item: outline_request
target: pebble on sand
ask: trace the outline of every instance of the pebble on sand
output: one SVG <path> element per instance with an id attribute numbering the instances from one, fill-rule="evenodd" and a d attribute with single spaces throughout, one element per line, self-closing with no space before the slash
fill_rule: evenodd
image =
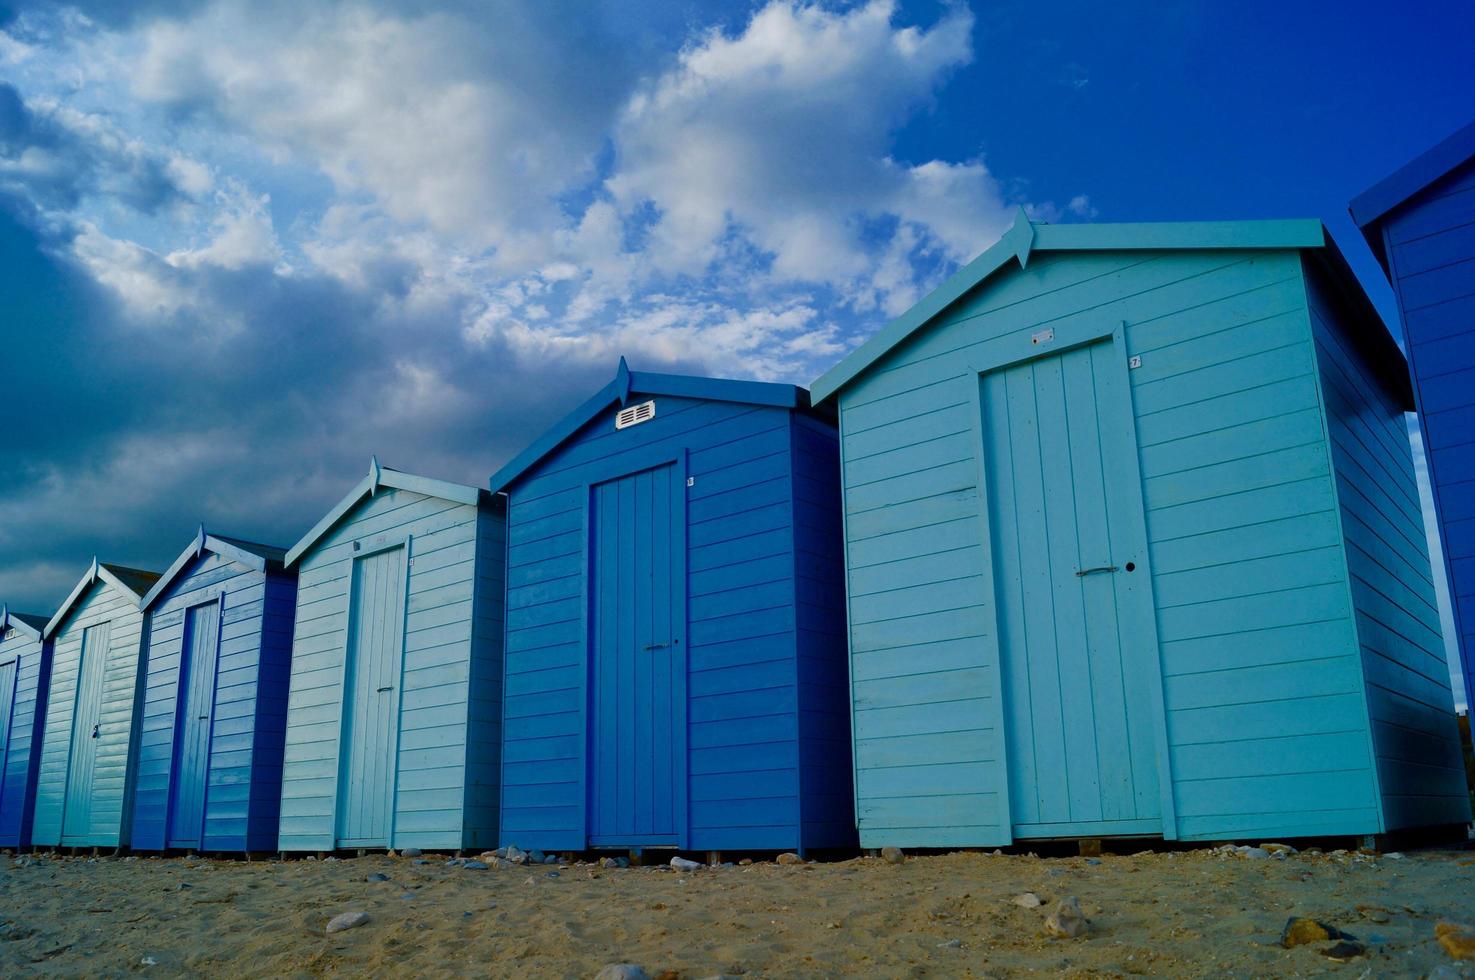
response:
<path id="1" fill-rule="evenodd" d="M 327 934 L 332 934 L 361 926 L 369 921 L 369 915 L 363 911 L 349 911 L 335 916 L 328 922 L 325 930 Z"/>
<path id="2" fill-rule="evenodd" d="M 467 870 L 486 870 L 490 867 L 487 863 L 478 860 L 468 860 L 461 866 Z"/>
<path id="3" fill-rule="evenodd" d="M 423 853 L 422 849 L 415 847 L 408 847 L 400 850 L 400 855 L 404 857 L 420 857 Z"/>
<path id="4" fill-rule="evenodd" d="M 805 863 L 803 859 L 797 853 L 791 852 L 785 852 L 778 855 L 775 862 L 781 865 L 800 865 Z"/>
<path id="5" fill-rule="evenodd" d="M 882 847 L 881 856 L 885 862 L 892 864 L 902 864 L 906 859 L 906 854 L 899 847 L 891 846 Z"/>
<path id="6" fill-rule="evenodd" d="M 594 980 L 650 980 L 649 975 L 641 966 L 633 964 L 608 964 L 599 970 L 595 976 Z"/>
<path id="7" fill-rule="evenodd" d="M 679 856 L 671 857 L 670 866 L 675 869 L 686 871 L 700 870 L 703 866 L 700 862 L 684 858 Z"/>
<path id="8" fill-rule="evenodd" d="M 1068 896 L 1059 900 L 1055 908 L 1046 919 L 1045 928 L 1050 935 L 1060 938 L 1074 938 L 1086 934 L 1089 929 L 1089 924 L 1076 897 Z"/>
<path id="9" fill-rule="evenodd" d="M 1290 948 L 1305 944 L 1333 940 L 1343 940 L 1356 941 L 1356 937 L 1342 931 L 1334 926 L 1304 917 L 1290 917 L 1284 926 L 1280 941 L 1283 947 Z"/>
<path id="10" fill-rule="evenodd" d="M 1036 893 L 1030 892 L 1025 892 L 1011 898 L 1010 901 L 1014 904 L 1026 909 L 1038 909 L 1044 904 L 1042 899 Z"/>
<path id="11" fill-rule="evenodd" d="M 1441 920 L 1435 927 L 1435 936 L 1447 955 L 1456 960 L 1475 961 L 1475 930 L 1467 926 Z"/>

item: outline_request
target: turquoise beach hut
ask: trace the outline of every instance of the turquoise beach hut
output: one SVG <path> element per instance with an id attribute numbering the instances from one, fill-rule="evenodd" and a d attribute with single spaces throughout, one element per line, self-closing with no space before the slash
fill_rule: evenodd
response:
<path id="1" fill-rule="evenodd" d="M 367 476 L 285 555 L 285 565 L 299 574 L 283 769 L 279 848 L 289 851 L 418 847 L 450 850 L 495 846 L 497 828 L 505 509 L 488 491 L 382 468 L 375 459 Z"/>
<path id="2" fill-rule="evenodd" d="M 813 398 L 840 413 L 857 812 L 862 846 L 991 846 L 1037 838 L 1146 836 L 1185 840 L 1368 834 L 1415 826 L 1464 824 L 1470 815 L 1405 418 L 1414 403 L 1404 359 L 1319 221 L 1120 225 L 1034 225 L 1022 213 L 1003 239 L 813 384 Z"/>
<path id="3" fill-rule="evenodd" d="M 149 656 L 143 701 L 131 844 L 135 850 L 275 851 L 281 794 L 281 772 L 297 576 L 283 569 L 284 550 L 206 533 L 203 528 L 143 599 L 149 627 Z"/>
<path id="4" fill-rule="evenodd" d="M 838 511 L 839 472 L 833 419 L 810 408 L 806 391 L 789 385 L 631 372 L 622 359 L 615 378 L 491 478 L 492 488 L 508 495 L 508 579 L 502 825 L 502 842 L 543 849 L 781 850 L 854 846 Z"/>
<path id="5" fill-rule="evenodd" d="M 1475 126 L 1473 122 L 1352 201 L 1350 210 L 1394 288 L 1399 306 L 1424 441 L 1425 455 L 1445 560 L 1467 704 L 1475 703 Z"/>
<path id="6" fill-rule="evenodd" d="M 0 847 L 22 849 L 30 846 L 41 739 L 52 661 L 52 643 L 43 637 L 45 618 L 13 612 L 0 608 Z"/>
<path id="7" fill-rule="evenodd" d="M 159 578 L 158 574 L 95 561 L 47 625 L 44 634 L 55 646 L 41 753 L 33 829 L 34 845 L 119 847 L 128 845 L 137 754 L 138 712 L 147 647 L 142 598 Z"/>

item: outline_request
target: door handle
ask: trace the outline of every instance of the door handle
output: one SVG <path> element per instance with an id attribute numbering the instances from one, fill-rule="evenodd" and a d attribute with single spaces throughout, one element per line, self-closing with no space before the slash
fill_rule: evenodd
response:
<path id="1" fill-rule="evenodd" d="M 1077 577 L 1082 577 L 1093 574 L 1104 573 L 1110 573 L 1118 571 L 1119 567 L 1115 565 L 1107 565 L 1083 569 L 1079 570 L 1075 573 Z"/>
<path id="2" fill-rule="evenodd" d="M 198 720 L 208 720 L 209 716 L 207 715 L 200 715 L 199 717 L 198 715 Z"/>
<path id="3" fill-rule="evenodd" d="M 100 724 L 95 724 L 91 734 L 91 738 L 96 739 L 100 738 Z"/>
<path id="4" fill-rule="evenodd" d="M 387 686 L 379 687 L 377 690 L 378 693 L 384 693 L 392 690 L 392 686 Z"/>
<path id="5" fill-rule="evenodd" d="M 654 643 L 645 645 L 643 649 L 648 651 L 670 647 L 670 643 Z"/>

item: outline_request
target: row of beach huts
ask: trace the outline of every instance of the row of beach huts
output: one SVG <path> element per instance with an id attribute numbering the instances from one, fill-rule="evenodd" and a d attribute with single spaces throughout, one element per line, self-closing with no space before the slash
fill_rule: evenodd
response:
<path id="1" fill-rule="evenodd" d="M 378 465 L 289 550 L 200 530 L 162 575 L 94 562 L 59 609 L 44 619 L 7 611 L 0 622 L 0 845 L 285 852 L 358 848 L 674 848 L 691 851 L 1007 845 L 1039 838 L 1159 837 L 1182 840 L 1351 835 L 1466 824 L 1471 815 L 1434 580 L 1447 573 L 1467 671 L 1475 644 L 1475 125 L 1360 197 L 1351 208 L 1401 302 L 1407 360 L 1319 221 L 1050 226 L 1019 218 L 1003 239 L 820 378 L 812 387 L 631 372 L 627 368 L 478 488 Z M 1431 569 L 1405 413 L 1418 407 L 1447 564 Z"/>

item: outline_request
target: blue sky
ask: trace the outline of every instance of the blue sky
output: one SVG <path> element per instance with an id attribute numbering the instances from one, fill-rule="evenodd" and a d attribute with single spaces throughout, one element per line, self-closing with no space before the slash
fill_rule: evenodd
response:
<path id="1" fill-rule="evenodd" d="M 998 236 L 1018 206 L 1053 222 L 1316 216 L 1327 221 L 1385 316 L 1393 317 L 1390 293 L 1345 215 L 1348 199 L 1467 121 L 1475 108 L 1475 12 L 1454 3 L 913 3 L 495 2 L 409 0 L 0 3 L 0 289 L 7 368 L 0 408 L 9 465 L 0 490 L 0 594 L 16 608 L 52 609 L 92 558 L 162 568 L 191 537 L 195 524 L 288 545 L 363 472 L 371 451 L 393 466 L 475 484 L 609 376 L 620 353 L 637 366 L 806 382 Z"/>

